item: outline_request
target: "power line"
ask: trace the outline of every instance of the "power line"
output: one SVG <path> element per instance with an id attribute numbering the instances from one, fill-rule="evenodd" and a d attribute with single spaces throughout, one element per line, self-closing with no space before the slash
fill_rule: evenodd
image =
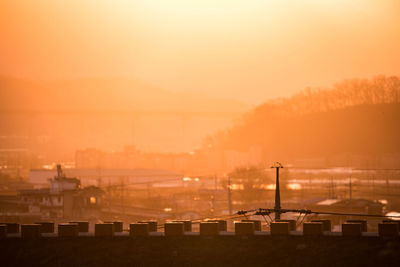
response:
<path id="1" fill-rule="evenodd" d="M 372 217 L 385 218 L 400 218 L 400 215 L 394 215 L 392 216 L 376 214 L 371 214 L 349 213 L 336 212 L 320 211 L 315 211 L 303 209 L 274 209 L 258 208 L 255 213 L 254 210 L 242 210 L 237 212 L 237 214 L 241 214 L 254 213 L 251 215 L 269 215 L 269 214 L 278 212 L 279 213 L 287 213 L 289 212 L 305 214 L 326 215 L 350 216 Z"/>
<path id="2" fill-rule="evenodd" d="M 357 170 L 366 171 L 400 171 L 400 168 L 386 168 L 382 169 L 374 168 L 352 168 L 354 169 L 348 168 L 341 168 L 344 170 Z M 338 168 L 334 168 L 314 167 L 285 167 L 286 169 L 295 170 L 331 170 L 340 169 Z"/>

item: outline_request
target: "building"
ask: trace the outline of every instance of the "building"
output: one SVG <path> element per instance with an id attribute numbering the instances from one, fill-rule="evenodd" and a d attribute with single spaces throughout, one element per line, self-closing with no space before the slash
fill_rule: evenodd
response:
<path id="1" fill-rule="evenodd" d="M 57 167 L 57 175 L 52 179 L 50 179 L 50 187 L 38 189 L 22 190 L 19 192 L 21 203 L 27 206 L 29 214 L 36 214 L 44 218 L 94 218 L 99 217 L 102 206 L 102 197 L 104 193 L 99 187 L 91 186 L 85 188 L 81 188 L 81 184 L 79 179 L 66 177 L 59 164 Z"/>
<path id="2" fill-rule="evenodd" d="M 162 169 L 147 169 L 143 168 L 131 169 L 114 169 L 86 168 L 82 169 L 78 168 L 72 169 L 65 169 L 64 172 L 68 177 L 75 177 L 79 179 L 82 185 L 87 186 L 106 186 L 123 183 L 127 185 L 134 184 L 154 184 L 169 181 L 182 181 L 183 175 L 170 171 Z M 32 169 L 29 174 L 29 178 L 28 182 L 36 188 L 43 188 L 48 186 L 49 181 L 49 177 L 52 177 L 57 174 L 57 170 L 41 169 Z"/>

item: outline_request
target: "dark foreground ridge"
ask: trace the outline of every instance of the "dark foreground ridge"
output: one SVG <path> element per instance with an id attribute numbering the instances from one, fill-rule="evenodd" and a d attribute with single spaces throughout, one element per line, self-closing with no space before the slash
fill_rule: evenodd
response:
<path id="1" fill-rule="evenodd" d="M 296 236 L 218 236 L 211 237 L 193 236 L 169 237 L 162 236 L 144 237 L 136 237 L 121 236 L 117 237 L 42 238 L 37 240 L 22 240 L 18 238 L 9 238 L 0 241 L 1 266 L 165 266 L 400 266 L 400 238 L 322 236 L 318 237 Z"/>

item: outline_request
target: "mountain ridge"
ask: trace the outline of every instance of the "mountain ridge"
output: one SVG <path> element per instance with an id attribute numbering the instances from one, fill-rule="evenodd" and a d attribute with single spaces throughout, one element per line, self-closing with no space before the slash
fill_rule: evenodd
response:
<path id="1" fill-rule="evenodd" d="M 65 80 L 43 81 L 28 80 L 5 76 L 0 76 L 0 97 L 2 100 L 1 110 L 36 110 L 34 111 L 53 110 L 86 111 L 90 110 L 97 111 L 163 111 L 182 112 L 186 111 L 191 112 L 243 112 L 249 109 L 248 105 L 237 100 L 212 98 L 202 94 L 177 92 L 172 92 L 148 85 L 138 80 L 126 78 L 85 78 L 73 80 Z"/>

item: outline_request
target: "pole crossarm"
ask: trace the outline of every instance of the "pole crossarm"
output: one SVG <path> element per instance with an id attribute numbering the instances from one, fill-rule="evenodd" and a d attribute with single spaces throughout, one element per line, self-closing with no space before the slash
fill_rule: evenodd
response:
<path id="1" fill-rule="evenodd" d="M 280 162 L 276 162 L 269 168 L 284 168 Z"/>
<path id="2" fill-rule="evenodd" d="M 377 214 L 369 214 L 351 213 L 341 212 L 319 211 L 314 211 L 307 209 L 282 209 L 280 199 L 279 176 L 279 169 L 284 168 L 280 162 L 276 162 L 269 168 L 276 168 L 276 180 L 275 197 L 275 201 L 274 208 L 262 208 L 247 210 L 240 210 L 236 212 L 237 215 L 246 216 L 258 215 L 263 216 L 267 215 L 268 216 L 273 213 L 275 214 L 275 221 L 280 219 L 280 215 L 284 213 L 299 213 L 304 215 L 302 222 L 306 216 L 310 214 L 319 215 L 325 215 L 348 216 L 372 217 L 383 218 L 399 218 L 400 220 L 400 215 L 396 215 L 392 216 Z"/>
<path id="3" fill-rule="evenodd" d="M 392 215 L 394 216 L 376 214 L 372 214 L 350 213 L 340 212 L 318 211 L 314 211 L 306 209 L 286 209 L 264 208 L 258 208 L 260 209 L 243 210 L 237 211 L 236 214 L 238 215 L 249 215 L 249 216 L 254 215 L 268 215 L 272 213 L 280 213 L 280 214 L 289 212 L 294 213 L 306 214 L 325 215 L 350 216 L 373 217 L 384 218 L 399 218 L 400 220 L 400 215 Z M 252 213 L 253 214 L 249 214 L 248 213 Z"/>

